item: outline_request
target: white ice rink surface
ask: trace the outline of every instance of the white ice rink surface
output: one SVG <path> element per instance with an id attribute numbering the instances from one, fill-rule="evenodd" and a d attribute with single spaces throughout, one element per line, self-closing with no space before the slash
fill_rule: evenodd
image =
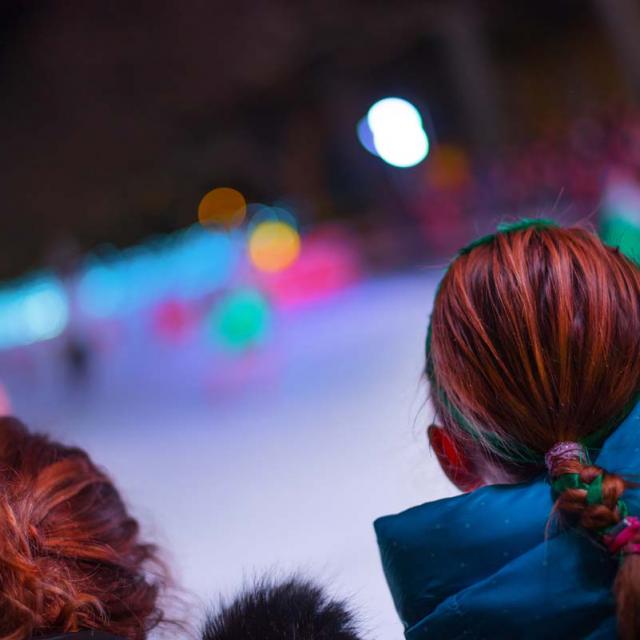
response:
<path id="1" fill-rule="evenodd" d="M 373 639 L 394 640 L 403 637 L 381 570 L 371 522 L 377 517 L 455 493 L 426 446 L 427 409 L 421 409 L 425 392 L 420 382 L 425 331 L 437 275 L 428 271 L 367 281 L 318 304 L 279 315 L 267 348 L 241 359 L 225 357 L 197 338 L 178 350 L 150 340 L 145 325 L 129 326 L 114 337 L 114 348 L 95 357 L 93 377 L 85 389 L 69 390 L 53 345 L 33 349 L 27 363 L 13 355 L 0 358 L 0 372 L 11 396 L 15 412 L 28 423 L 85 448 L 110 471 L 148 534 L 162 545 L 179 583 L 194 595 L 195 608 L 239 587 L 244 579 L 270 571 L 282 574 L 298 569 L 322 580 L 335 593 L 351 597 Z"/>

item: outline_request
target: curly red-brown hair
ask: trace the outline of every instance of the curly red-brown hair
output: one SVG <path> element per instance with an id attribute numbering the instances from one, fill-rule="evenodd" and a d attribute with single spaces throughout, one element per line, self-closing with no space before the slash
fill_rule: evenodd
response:
<path id="1" fill-rule="evenodd" d="M 85 629 L 103 630 L 130 640 L 144 640 L 149 630 L 163 621 L 163 613 L 158 605 L 158 598 L 166 583 L 166 573 L 157 558 L 156 547 L 140 540 L 138 522 L 130 516 L 119 494 L 109 477 L 97 467 L 83 450 L 64 446 L 41 435 L 31 433 L 15 418 L 0 418 L 0 640 L 24 640 L 35 635 Z"/>

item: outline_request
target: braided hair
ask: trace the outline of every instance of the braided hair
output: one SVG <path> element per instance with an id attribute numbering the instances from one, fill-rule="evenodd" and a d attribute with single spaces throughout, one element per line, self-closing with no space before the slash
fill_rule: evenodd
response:
<path id="1" fill-rule="evenodd" d="M 619 557 L 620 565 L 614 585 L 614 591 L 617 603 L 620 635 L 624 638 L 636 638 L 640 627 L 640 579 L 640 519 L 629 515 L 627 506 L 622 497 L 627 486 L 625 479 L 590 462 L 586 450 L 576 443 L 558 443 L 547 453 L 546 460 L 553 489 L 557 497 L 554 509 L 568 521 L 580 526 L 605 546 L 611 554 Z"/>

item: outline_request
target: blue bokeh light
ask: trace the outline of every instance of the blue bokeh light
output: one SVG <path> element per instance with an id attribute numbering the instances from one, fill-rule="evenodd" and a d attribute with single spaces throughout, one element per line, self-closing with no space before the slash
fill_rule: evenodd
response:
<path id="1" fill-rule="evenodd" d="M 61 334 L 67 326 L 69 317 L 69 305 L 67 293 L 61 281 L 51 273 L 33 277 L 0 291 L 0 349 L 26 345 L 40 341 L 54 338 Z"/>
<path id="2" fill-rule="evenodd" d="M 157 238 L 146 245 L 126 250 L 106 260 L 91 259 L 79 279 L 77 293 L 80 310 L 90 316 L 103 318 L 136 311 L 152 304 L 159 299 L 170 296 L 186 299 L 199 297 L 225 286 L 231 278 L 240 258 L 241 244 L 238 233 L 225 233 L 206 230 L 197 225 L 177 233 L 161 243 Z"/>
<path id="3" fill-rule="evenodd" d="M 367 151 L 373 155 L 380 157 L 375 146 L 373 133 L 370 128 L 366 115 L 358 122 L 357 129 L 357 135 L 360 142 Z"/>

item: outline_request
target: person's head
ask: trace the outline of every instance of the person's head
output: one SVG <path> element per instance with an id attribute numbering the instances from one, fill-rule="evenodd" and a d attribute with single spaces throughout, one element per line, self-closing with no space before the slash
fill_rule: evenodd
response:
<path id="1" fill-rule="evenodd" d="M 361 640 L 355 619 L 345 603 L 328 597 L 321 587 L 306 579 L 291 578 L 278 583 L 269 579 L 264 579 L 245 589 L 230 603 L 221 605 L 218 611 L 210 615 L 205 625 L 202 636 L 203 640 Z"/>
<path id="2" fill-rule="evenodd" d="M 95 465 L 84 451 L 50 441 L 47 437 L 30 433 L 19 421 L 11 418 L 0 418 L 0 639 L 18 640 L 86 629 L 104 631 L 128 640 L 143 640 L 149 631 L 164 619 L 158 604 L 158 597 L 165 583 L 165 575 L 154 548 L 140 539 L 138 522 L 129 515 L 118 492 L 107 475 Z"/>
<path id="3" fill-rule="evenodd" d="M 430 427 L 430 439 L 446 472 L 464 490 L 487 483 L 523 481 L 545 471 L 544 455 L 558 442 L 574 441 L 596 450 L 636 403 L 640 389 L 640 269 L 617 250 L 604 245 L 593 233 L 577 228 L 565 229 L 540 221 L 511 225 L 466 247 L 451 264 L 436 295 L 428 339 L 426 373 L 439 427 Z M 616 524 L 621 518 L 617 502 L 626 485 L 622 479 L 582 462 L 572 461 L 572 470 L 586 483 L 602 475 L 603 495 L 602 504 L 588 504 L 585 490 L 569 489 L 560 495 L 555 507 L 593 532 Z M 640 555 L 632 555 L 622 565 L 617 584 L 621 631 L 626 634 L 640 622 Z"/>

